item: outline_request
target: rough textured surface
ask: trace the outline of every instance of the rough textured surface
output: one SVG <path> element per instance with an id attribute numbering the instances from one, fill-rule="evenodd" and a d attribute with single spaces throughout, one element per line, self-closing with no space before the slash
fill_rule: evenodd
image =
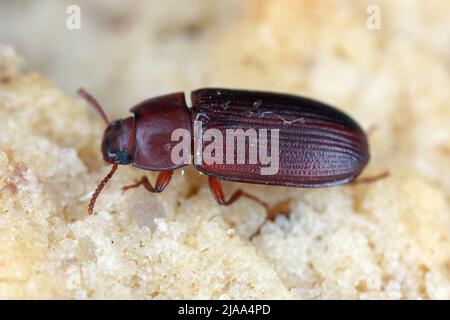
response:
<path id="1" fill-rule="evenodd" d="M 36 73 L 19 71 L 21 62 L 9 45 L 0 49 L 0 219 L 0 298 L 15 298 L 390 298 L 450 298 L 450 121 L 449 62 L 450 3 L 436 0 L 431 7 L 418 1 L 381 1 L 382 30 L 370 32 L 365 25 L 367 2 L 342 2 L 283 0 L 252 2 L 245 8 L 234 2 L 221 3 L 191 0 L 194 10 L 173 9 L 173 3 L 155 2 L 153 8 L 140 11 L 163 17 L 155 22 L 141 17 L 120 25 L 127 31 L 116 31 L 121 43 L 110 37 L 96 39 L 107 32 L 109 18 L 126 11 L 119 3 L 108 9 L 82 42 L 86 50 L 71 57 L 66 32 L 56 28 L 51 33 L 40 15 L 27 21 L 36 31 L 49 37 L 47 51 L 56 57 L 54 66 L 48 63 L 48 56 L 32 50 L 36 38 L 23 37 L 14 27 L 6 40 L 18 47 L 32 66 L 60 82 L 57 86 Z M 378 129 L 370 135 L 372 159 L 365 176 L 389 169 L 392 176 L 376 183 L 315 190 L 253 186 L 244 187 L 290 213 L 264 225 L 260 234 L 249 241 L 249 237 L 264 220 L 264 211 L 246 199 L 226 209 L 216 206 L 202 177 L 192 169 L 176 175 L 165 193 L 153 196 L 140 189 L 123 194 L 120 188 L 142 175 L 142 171 L 121 167 L 97 202 L 97 214 L 86 218 L 87 198 L 108 169 L 102 163 L 99 148 L 103 125 L 81 100 L 70 98 L 59 88 L 61 84 L 72 96 L 77 81 L 108 102 L 112 114 L 122 114 L 138 99 L 158 93 L 207 85 L 275 90 L 306 95 L 337 105 L 355 117 L 365 129 L 375 124 Z M 110 49 L 115 54 L 107 55 L 93 68 L 89 60 Z M 149 42 L 138 42 L 146 32 L 151 34 Z M 75 73 L 66 76 L 66 63 Z M 237 185 L 226 183 L 228 193 Z M 145 4 L 136 0 L 136 11 Z M 87 16 L 99 11 L 85 9 Z M 0 24 L 15 24 L 2 18 Z M 47 12 L 56 12 L 49 3 Z"/>

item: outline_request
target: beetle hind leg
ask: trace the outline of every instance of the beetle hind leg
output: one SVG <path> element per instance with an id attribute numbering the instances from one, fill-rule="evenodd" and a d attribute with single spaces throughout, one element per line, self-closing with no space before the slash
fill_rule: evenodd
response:
<path id="1" fill-rule="evenodd" d="M 240 189 L 236 190 L 226 201 L 224 194 L 221 184 L 219 180 L 213 177 L 209 177 L 209 183 L 210 189 L 213 195 L 217 202 L 221 205 L 227 206 L 232 204 L 242 197 L 245 197 L 254 201 L 264 206 L 266 210 L 269 210 L 269 205 L 265 202 L 259 199 L 259 198 Z"/>
<path id="2" fill-rule="evenodd" d="M 378 181 L 386 178 L 390 176 L 390 172 L 389 171 L 385 171 L 373 176 L 371 176 L 359 178 L 351 182 L 353 184 L 366 184 Z"/>

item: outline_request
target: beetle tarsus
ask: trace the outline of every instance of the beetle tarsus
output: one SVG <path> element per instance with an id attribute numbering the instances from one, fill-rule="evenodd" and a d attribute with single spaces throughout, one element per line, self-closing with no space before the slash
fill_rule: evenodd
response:
<path id="1" fill-rule="evenodd" d="M 354 184 L 363 184 L 372 183 L 376 181 L 384 179 L 390 176 L 390 172 L 389 171 L 385 171 L 381 173 L 373 176 L 372 176 L 360 178 L 352 182 Z"/>
<path id="2" fill-rule="evenodd" d="M 373 134 L 373 133 L 379 129 L 378 125 L 376 124 L 372 124 L 367 128 L 366 133 L 369 136 Z"/>

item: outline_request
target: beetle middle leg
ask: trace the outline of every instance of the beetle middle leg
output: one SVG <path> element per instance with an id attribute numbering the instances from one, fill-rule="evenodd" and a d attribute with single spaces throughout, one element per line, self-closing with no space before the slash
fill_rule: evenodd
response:
<path id="1" fill-rule="evenodd" d="M 170 171 L 166 171 L 160 172 L 158 176 L 154 188 L 153 186 L 146 176 L 143 176 L 139 181 L 134 184 L 123 187 L 122 190 L 125 191 L 132 188 L 136 188 L 142 185 L 149 191 L 153 193 L 157 193 L 162 192 L 169 183 L 171 179 L 173 174 L 173 170 L 168 170 Z"/>
<path id="2" fill-rule="evenodd" d="M 219 180 L 213 177 L 209 177 L 209 183 L 210 189 L 214 197 L 219 204 L 227 206 L 232 204 L 240 198 L 245 197 L 259 203 L 260 204 L 265 207 L 268 212 L 269 209 L 269 205 L 255 196 L 246 192 L 241 189 L 236 190 L 227 201 L 225 198 L 224 193 L 221 184 Z"/>

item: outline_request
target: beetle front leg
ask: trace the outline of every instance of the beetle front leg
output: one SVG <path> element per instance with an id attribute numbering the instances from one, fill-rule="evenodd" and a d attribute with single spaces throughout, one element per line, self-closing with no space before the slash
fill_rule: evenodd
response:
<path id="1" fill-rule="evenodd" d="M 142 185 L 149 191 L 153 193 L 157 193 L 162 192 L 169 183 L 172 177 L 173 171 L 174 170 L 170 170 L 168 171 L 164 171 L 159 173 L 155 186 L 156 187 L 153 187 L 149 180 L 144 175 L 141 179 L 141 180 L 134 184 L 123 187 L 122 190 L 125 191 L 132 188 L 136 188 Z"/>
<path id="2" fill-rule="evenodd" d="M 209 177 L 209 183 L 210 189 L 214 197 L 219 204 L 227 206 L 232 204 L 236 201 L 241 197 L 245 197 L 259 203 L 267 209 L 265 210 L 269 210 L 269 205 L 255 196 L 244 191 L 240 189 L 236 190 L 227 201 L 225 198 L 221 184 L 219 180 L 213 177 Z"/>

